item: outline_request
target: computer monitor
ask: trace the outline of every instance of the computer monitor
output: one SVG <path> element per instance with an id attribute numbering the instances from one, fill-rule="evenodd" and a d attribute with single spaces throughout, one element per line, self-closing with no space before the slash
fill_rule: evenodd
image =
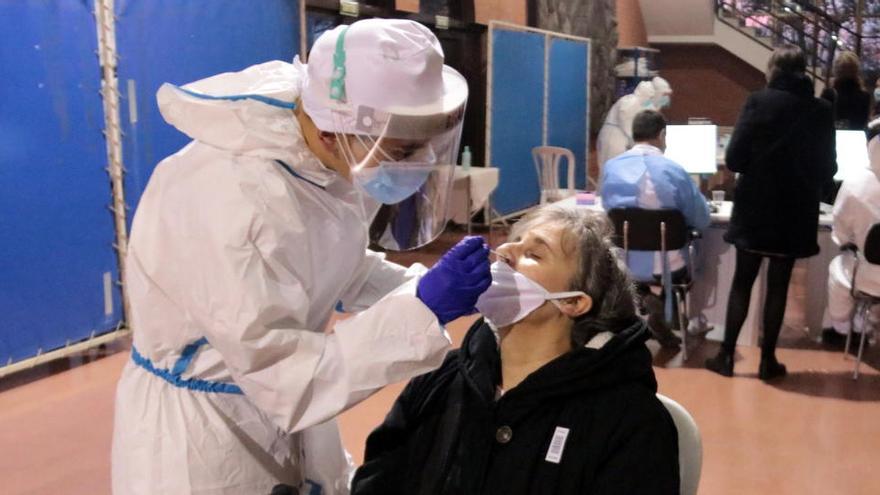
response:
<path id="1" fill-rule="evenodd" d="M 869 168 L 869 159 L 867 149 L 867 140 L 864 131 L 848 130 L 836 130 L 837 173 L 833 178 L 838 181 L 842 181 L 854 171 Z"/>
<path id="2" fill-rule="evenodd" d="M 717 125 L 669 125 L 666 129 L 666 147 L 665 156 L 681 165 L 690 174 L 714 174 L 717 170 Z"/>

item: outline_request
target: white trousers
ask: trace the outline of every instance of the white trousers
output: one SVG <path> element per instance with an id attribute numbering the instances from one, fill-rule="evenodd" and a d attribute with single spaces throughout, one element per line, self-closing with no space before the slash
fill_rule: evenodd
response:
<path id="1" fill-rule="evenodd" d="M 851 293 L 852 271 L 855 261 L 852 252 L 846 252 L 835 257 L 829 267 L 829 275 L 827 287 L 828 291 L 828 312 L 833 326 L 838 333 L 844 334 L 848 333 L 850 326 L 855 304 Z M 880 320 L 880 304 L 873 308 L 870 318 L 875 322 Z M 861 287 L 865 285 L 862 275 L 864 266 L 858 269 L 860 273 L 859 282 Z M 854 331 L 861 331 L 861 325 L 857 325 Z"/>

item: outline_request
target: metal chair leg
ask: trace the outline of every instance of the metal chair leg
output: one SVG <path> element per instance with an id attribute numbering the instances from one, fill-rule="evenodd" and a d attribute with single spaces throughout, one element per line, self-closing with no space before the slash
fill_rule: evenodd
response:
<path id="1" fill-rule="evenodd" d="M 855 324 L 855 316 L 857 312 L 861 309 L 857 306 L 853 311 L 852 314 L 844 348 L 843 355 L 844 360 L 847 359 Z"/>
<path id="2" fill-rule="evenodd" d="M 679 315 L 679 325 L 681 333 L 682 345 L 682 359 L 686 362 L 688 358 L 688 320 L 686 312 L 685 295 L 684 290 L 677 288 L 674 289 Z"/>
<path id="3" fill-rule="evenodd" d="M 856 380 L 859 378 L 859 369 L 863 354 L 864 346 L 866 337 L 869 330 L 869 326 L 870 324 L 867 319 L 869 317 L 870 305 L 865 303 L 863 303 L 861 307 L 862 315 L 862 325 L 859 348 L 854 370 L 853 379 Z"/>

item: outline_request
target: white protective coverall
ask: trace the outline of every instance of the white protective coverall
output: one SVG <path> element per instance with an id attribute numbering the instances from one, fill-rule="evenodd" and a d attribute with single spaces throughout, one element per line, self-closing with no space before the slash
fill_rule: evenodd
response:
<path id="1" fill-rule="evenodd" d="M 601 177 L 601 169 L 608 160 L 622 154 L 634 145 L 632 137 L 632 124 L 635 117 L 640 111 L 649 109 L 656 110 L 653 99 L 655 93 L 652 81 L 643 81 L 638 85 L 633 93 L 623 96 L 615 102 L 609 111 L 597 137 L 597 151 Z"/>
<path id="2" fill-rule="evenodd" d="M 133 352 L 118 384 L 112 458 L 114 494 L 269 494 L 274 484 L 304 486 L 302 493 L 347 493 L 350 467 L 333 417 L 382 387 L 421 374 L 439 366 L 451 343 L 434 314 L 415 295 L 419 266 L 406 270 L 367 250 L 368 226 L 360 194 L 343 178 L 323 166 L 307 147 L 291 109 L 300 92 L 305 66 L 275 61 L 205 79 L 180 88 L 164 84 L 157 96 L 164 119 L 194 140 L 158 165 L 135 214 L 126 265 L 134 333 Z M 334 326 L 332 334 L 324 331 L 338 302 L 348 311 L 362 311 Z"/>
<path id="3" fill-rule="evenodd" d="M 671 103 L 671 96 L 673 92 L 671 86 L 666 79 L 658 76 L 653 78 L 651 81 L 652 86 L 654 90 L 654 94 L 652 98 L 653 105 L 658 111 L 663 108 L 668 107 Z"/>
<path id="4" fill-rule="evenodd" d="M 845 179 L 838 193 L 833 210 L 833 239 L 839 245 L 854 243 L 862 253 L 868 231 L 874 223 L 880 222 L 880 136 L 872 138 L 868 146 L 870 168 L 857 171 Z M 838 332 L 844 334 L 848 332 L 854 304 L 850 292 L 853 268 L 855 260 L 852 252 L 846 252 L 834 257 L 829 268 L 828 291 L 828 313 L 834 327 Z M 857 271 L 856 288 L 873 295 L 880 295 L 880 266 L 872 265 L 861 259 Z M 874 318 L 879 317 L 875 307 Z"/>

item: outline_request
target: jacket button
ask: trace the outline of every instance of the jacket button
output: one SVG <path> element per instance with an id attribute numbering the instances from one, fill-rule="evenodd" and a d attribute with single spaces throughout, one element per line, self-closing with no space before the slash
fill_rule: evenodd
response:
<path id="1" fill-rule="evenodd" d="M 495 435 L 496 441 L 501 444 L 506 444 L 512 439 L 513 433 L 512 429 L 508 426 L 505 425 L 498 428 Z"/>

